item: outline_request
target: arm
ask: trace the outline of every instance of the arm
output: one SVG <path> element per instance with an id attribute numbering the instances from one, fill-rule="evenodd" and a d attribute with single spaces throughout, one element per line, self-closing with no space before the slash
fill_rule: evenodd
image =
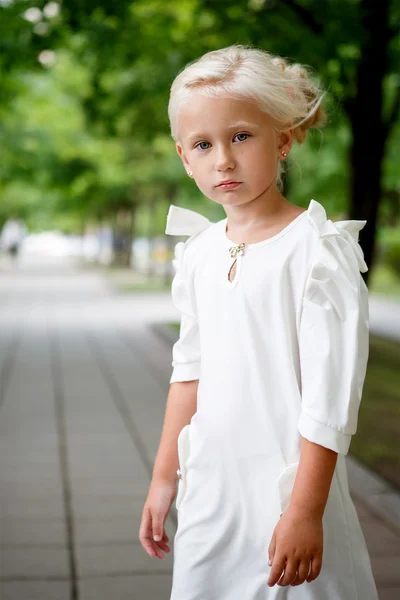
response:
<path id="1" fill-rule="evenodd" d="M 198 380 L 175 382 L 171 384 L 168 396 L 162 433 L 158 451 L 154 466 L 149 490 L 143 510 L 139 533 L 139 539 L 143 547 L 151 558 L 164 558 L 163 552 L 169 552 L 168 537 L 164 529 L 164 524 L 173 501 L 176 495 L 177 468 L 179 463 L 177 451 L 177 438 L 182 428 L 188 423 L 196 411 Z"/>
<path id="2" fill-rule="evenodd" d="M 143 510 L 139 534 L 140 542 L 150 557 L 164 558 L 163 551 L 169 552 L 168 539 L 164 530 L 164 524 L 173 501 L 176 495 L 177 470 L 179 465 L 178 446 L 178 436 L 183 427 L 190 422 L 197 409 L 197 396 L 201 365 L 200 343 L 195 302 L 191 290 L 184 277 L 183 259 L 185 247 L 185 243 L 179 242 L 175 247 L 175 259 L 173 263 L 176 273 L 172 283 L 172 301 L 181 314 L 180 335 L 172 350 L 172 373 L 160 443 L 153 469 L 152 478 L 148 495 Z"/>
<path id="3" fill-rule="evenodd" d="M 331 483 L 337 460 L 338 454 L 333 450 L 312 442 L 305 438 L 301 437 L 300 461 L 291 497 L 289 508 L 312 515 L 318 518 L 322 519 L 328 497 Z"/>
<path id="4" fill-rule="evenodd" d="M 179 464 L 177 442 L 179 434 L 182 428 L 189 423 L 197 408 L 197 391 L 199 383 L 201 364 L 200 340 L 195 303 L 192 292 L 185 279 L 184 258 L 186 245 L 182 242 L 178 242 L 175 247 L 175 257 L 173 264 L 176 272 L 171 287 L 172 302 L 181 314 L 179 337 L 172 349 L 172 364 L 173 368 L 170 380 L 170 386 L 160 444 L 153 470 L 153 480 L 170 482 L 176 480 L 176 473 Z"/>
<path id="5" fill-rule="evenodd" d="M 299 585 L 305 581 L 310 582 L 317 577 L 322 566 L 322 553 L 323 539 L 322 520 L 338 455 L 337 452 L 301 437 L 300 450 L 300 458 L 289 506 L 283 514 L 272 538 L 269 550 L 272 564 L 276 550 L 277 534 L 280 539 L 279 553 L 276 557 L 268 582 L 270 587 L 279 581 L 278 585 Z M 298 583 L 292 583 L 296 578 L 296 571 Z M 311 560 L 306 554 L 311 555 Z"/>
<path id="6" fill-rule="evenodd" d="M 321 233 L 305 288 L 299 332 L 299 353 L 301 372 L 301 408 L 298 424 L 300 436 L 300 454 L 294 484 L 289 484 L 292 471 L 281 482 L 284 493 L 283 511 L 273 534 L 269 550 L 273 562 L 268 585 L 296 585 L 315 580 L 322 567 L 323 541 L 322 521 L 338 456 L 348 453 L 352 435 L 356 434 L 358 413 L 368 358 L 368 290 L 360 275 L 360 269 L 364 272 L 367 268 L 362 260 L 362 252 L 356 241 L 356 235 L 363 222 L 350 221 L 342 222 L 339 228 L 323 221 L 321 214 L 314 224 Z"/>
<path id="7" fill-rule="evenodd" d="M 180 241 L 175 247 L 173 265 L 176 271 L 171 288 L 172 302 L 181 314 L 179 338 L 173 346 L 172 351 L 172 363 L 173 369 L 170 380 L 170 388 L 168 396 L 162 433 L 159 448 L 153 470 L 153 481 L 175 482 L 177 478 L 176 472 L 179 465 L 177 446 L 177 439 L 182 428 L 189 423 L 197 408 L 197 394 L 201 365 L 201 358 L 199 332 L 195 302 L 192 293 L 185 279 L 183 262 L 186 244 Z"/>
<path id="8" fill-rule="evenodd" d="M 177 477 L 176 472 L 179 466 L 177 450 L 177 439 L 180 432 L 183 427 L 190 422 L 191 418 L 197 410 L 197 392 L 199 380 L 177 382 L 171 384 L 168 396 L 161 438 L 153 470 L 152 481 L 158 485 L 163 482 L 168 483 L 175 483 Z"/>
<path id="9" fill-rule="evenodd" d="M 182 428 L 189 423 L 197 408 L 197 394 L 200 374 L 201 360 L 199 330 L 194 298 L 184 276 L 184 262 L 185 244 L 181 241 L 175 246 L 175 258 L 173 262 L 176 273 L 172 283 L 171 291 L 173 303 L 181 314 L 179 338 L 174 345 L 172 351 L 172 363 L 173 369 L 170 380 L 170 386 L 160 444 L 153 470 L 153 481 L 175 482 L 177 478 L 176 472 L 179 465 L 177 443 L 177 439 Z"/>

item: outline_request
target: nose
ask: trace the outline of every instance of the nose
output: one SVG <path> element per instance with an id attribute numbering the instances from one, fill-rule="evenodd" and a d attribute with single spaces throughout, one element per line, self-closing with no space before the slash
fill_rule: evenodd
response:
<path id="1" fill-rule="evenodd" d="M 224 145 L 220 145 L 217 149 L 216 154 L 215 167 L 217 171 L 223 171 L 234 168 L 235 164 L 233 154 L 231 148 Z"/>

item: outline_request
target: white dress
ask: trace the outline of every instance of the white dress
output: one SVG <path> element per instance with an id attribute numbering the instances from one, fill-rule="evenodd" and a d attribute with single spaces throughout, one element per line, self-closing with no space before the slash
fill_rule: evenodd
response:
<path id="1" fill-rule="evenodd" d="M 171 296 L 181 316 L 180 336 L 172 351 L 172 382 L 199 379 L 197 411 L 178 436 L 179 474 L 177 499 L 178 527 L 174 538 L 172 600 L 374 600 L 378 597 L 365 540 L 349 493 L 345 460 L 357 422 L 369 350 L 368 289 L 360 273 L 368 270 L 357 236 L 367 221 L 330 221 L 322 204 L 312 200 L 307 208 L 279 233 L 263 241 L 243 246 L 230 241 L 226 232 L 227 218 L 214 223 L 197 212 L 171 205 L 167 219 L 166 234 L 190 236 L 176 244 Z M 268 550 L 274 528 L 288 506 L 299 460 L 301 436 L 339 453 L 323 518 L 323 564 L 317 580 L 295 587 L 266 585 L 270 572 Z M 228 279 L 228 271 L 237 257 L 236 274 L 232 283 Z"/>

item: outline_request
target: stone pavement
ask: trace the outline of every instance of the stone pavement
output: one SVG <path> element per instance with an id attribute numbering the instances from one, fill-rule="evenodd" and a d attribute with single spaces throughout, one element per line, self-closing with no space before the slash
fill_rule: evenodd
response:
<path id="1" fill-rule="evenodd" d="M 169 295 L 164 293 L 117 295 L 99 274 L 75 271 L 69 263 L 48 262 L 44 264 L 29 263 L 16 272 L 0 271 L 0 600 L 170 600 L 172 552 L 162 560 L 150 558 L 138 542 L 138 528 L 161 432 L 171 369 L 171 338 L 159 336 L 161 323 L 177 317 Z M 381 600 L 394 600 L 400 597 L 400 528 L 392 518 L 393 510 L 374 510 L 367 497 L 377 497 L 382 492 L 381 483 L 352 460 L 348 467 L 352 492 L 368 545 Z M 176 523 L 176 512 L 173 504 L 166 526 L 172 549 Z M 395 495 L 390 501 L 397 507 Z"/>

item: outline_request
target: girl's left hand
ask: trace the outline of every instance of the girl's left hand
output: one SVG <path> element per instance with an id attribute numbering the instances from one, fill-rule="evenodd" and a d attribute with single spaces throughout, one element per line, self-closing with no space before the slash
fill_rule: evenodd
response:
<path id="1" fill-rule="evenodd" d="M 277 583 L 281 586 L 294 585 L 301 585 L 304 581 L 311 582 L 317 578 L 322 568 L 323 542 L 323 531 L 322 518 L 304 510 L 289 507 L 282 515 L 274 530 L 269 547 L 269 563 L 272 567 L 267 585 L 271 587 Z"/>

